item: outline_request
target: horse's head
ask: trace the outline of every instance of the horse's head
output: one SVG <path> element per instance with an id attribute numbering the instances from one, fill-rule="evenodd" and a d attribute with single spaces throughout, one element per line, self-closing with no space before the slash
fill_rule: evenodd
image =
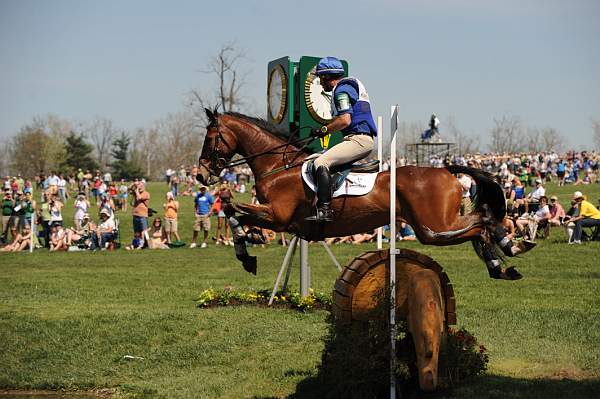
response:
<path id="1" fill-rule="evenodd" d="M 211 184 L 211 177 L 218 179 L 221 172 L 227 165 L 236 152 L 237 148 L 237 141 L 231 130 L 221 122 L 222 117 L 216 110 L 212 111 L 204 108 L 209 122 L 205 139 L 199 160 L 199 171 L 196 178 L 201 184 Z"/>

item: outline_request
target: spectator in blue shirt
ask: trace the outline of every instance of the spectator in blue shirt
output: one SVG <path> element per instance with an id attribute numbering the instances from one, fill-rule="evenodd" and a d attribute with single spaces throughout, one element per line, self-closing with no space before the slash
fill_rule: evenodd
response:
<path id="1" fill-rule="evenodd" d="M 204 237 L 200 248 L 207 248 L 207 241 L 209 233 L 211 227 L 210 222 L 210 214 L 212 205 L 214 202 L 214 197 L 208 192 L 206 186 L 201 186 L 199 192 L 194 196 L 195 212 L 195 220 L 193 230 L 193 234 L 192 243 L 190 244 L 190 248 L 194 248 L 197 246 L 196 242 L 198 233 L 201 229 L 204 233 Z"/>

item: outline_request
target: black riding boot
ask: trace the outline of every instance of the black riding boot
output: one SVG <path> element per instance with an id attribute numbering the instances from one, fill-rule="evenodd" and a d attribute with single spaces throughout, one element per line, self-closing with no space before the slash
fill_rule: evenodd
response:
<path id="1" fill-rule="evenodd" d="M 333 211 L 331 208 L 331 177 L 328 168 L 324 166 L 321 166 L 317 168 L 315 175 L 317 187 L 317 212 L 316 217 L 309 217 L 308 220 L 325 221 L 333 221 Z"/>

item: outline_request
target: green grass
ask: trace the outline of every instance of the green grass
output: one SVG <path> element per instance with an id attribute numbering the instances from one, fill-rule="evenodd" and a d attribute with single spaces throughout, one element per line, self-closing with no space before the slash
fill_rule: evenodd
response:
<path id="1" fill-rule="evenodd" d="M 315 379 L 327 325 L 325 312 L 301 313 L 252 307 L 197 309 L 193 299 L 205 288 L 231 285 L 239 289 L 271 288 L 286 250 L 276 246 L 249 249 L 259 260 L 259 274 L 255 277 L 243 272 L 230 247 L 210 246 L 206 249 L 128 252 L 66 253 L 0 254 L 0 388 L 89 390 L 115 386 L 122 395 L 136 397 L 195 398 L 286 397 L 312 398 L 322 396 L 322 388 Z M 553 229 L 550 237 L 529 254 L 513 262 L 526 277 L 519 282 L 492 281 L 468 244 L 451 247 L 427 247 L 414 243 L 401 244 L 429 255 L 443 265 L 455 286 L 459 326 L 467 327 L 490 350 L 490 372 L 447 395 L 463 398 L 561 398 L 565 396 L 595 398 L 600 391 L 600 242 L 569 247 L 562 229 Z M 315 290 L 329 292 L 338 273 L 320 245 L 311 245 L 310 260 Z M 342 264 L 374 245 L 332 247 Z M 191 198 L 181 199 L 186 220 L 180 219 L 180 232 L 188 242 L 191 232 Z M 154 209 L 161 209 L 163 184 L 150 184 Z M 549 194 L 558 193 L 563 205 L 574 188 L 549 188 Z M 124 241 L 130 240 L 131 217 L 121 216 Z M 600 197 L 600 186 L 581 190 L 594 198 Z M 298 276 L 296 267 L 290 280 L 297 290 Z M 123 355 L 142 356 L 144 360 L 124 360 Z"/>

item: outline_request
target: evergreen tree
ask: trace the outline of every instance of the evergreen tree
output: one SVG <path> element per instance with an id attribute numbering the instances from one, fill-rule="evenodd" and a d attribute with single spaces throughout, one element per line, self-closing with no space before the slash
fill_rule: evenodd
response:
<path id="1" fill-rule="evenodd" d="M 139 178 L 143 176 L 143 173 L 140 167 L 129 159 L 129 152 L 130 138 L 123 131 L 120 136 L 112 142 L 112 149 L 111 154 L 114 160 L 110 165 L 113 171 L 112 176 L 114 180 L 124 179 L 129 180 L 133 178 Z"/>
<path id="2" fill-rule="evenodd" d="M 93 148 L 91 144 L 87 143 L 82 135 L 76 135 L 72 130 L 65 139 L 65 158 L 61 165 L 61 169 L 69 169 L 76 170 L 80 168 L 84 170 L 93 170 L 98 168 L 98 165 L 91 155 Z"/>

